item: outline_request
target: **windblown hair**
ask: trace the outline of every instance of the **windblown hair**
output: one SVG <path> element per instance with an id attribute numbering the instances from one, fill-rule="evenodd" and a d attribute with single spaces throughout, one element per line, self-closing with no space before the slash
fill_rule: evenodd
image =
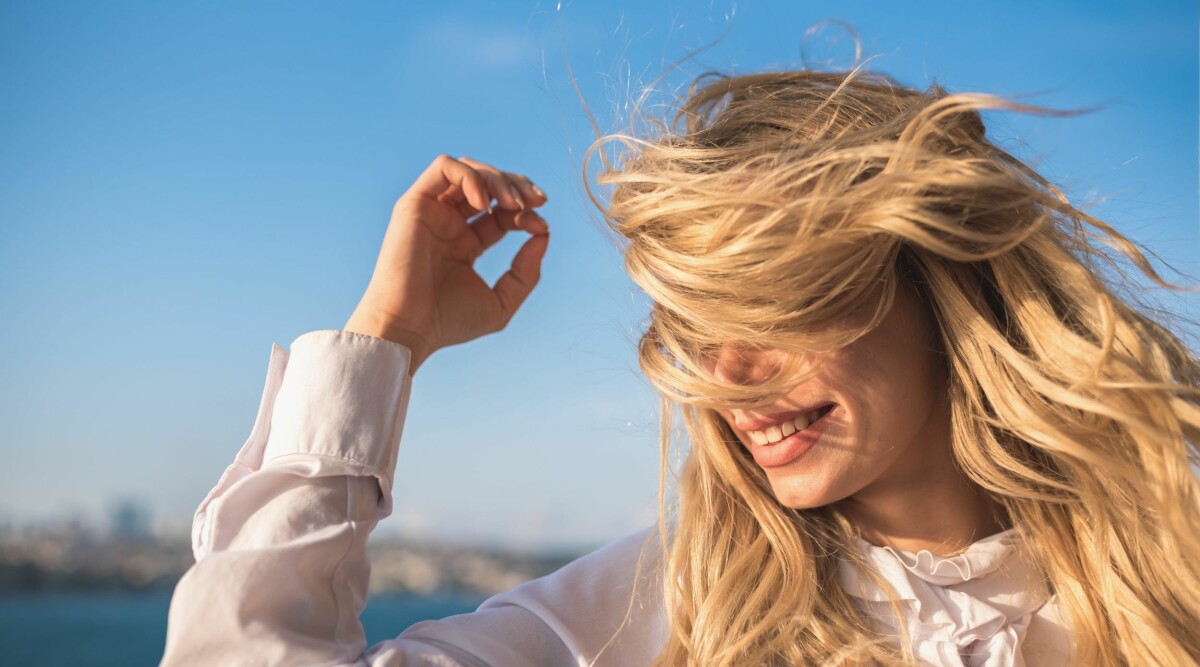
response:
<path id="1" fill-rule="evenodd" d="M 893 647 L 858 610 L 835 578 L 839 558 L 856 558 L 855 529 L 834 505 L 798 511 L 777 502 L 762 470 L 747 457 L 717 409 L 765 406 L 801 381 L 800 353 L 753 387 L 724 382 L 704 372 L 703 360 L 728 341 L 806 353 L 835 350 L 868 332 L 885 317 L 902 280 L 915 287 L 935 323 L 948 369 L 953 455 L 964 473 L 1003 507 L 1068 616 L 1076 665 L 1180 665 L 1200 663 L 1200 484 L 1193 468 L 1200 460 L 1200 361 L 1133 293 L 1115 250 L 1161 287 L 1182 289 L 1160 277 L 1137 244 L 1075 205 L 1055 186 L 987 138 L 981 110 L 1067 115 L 980 93 L 950 94 L 935 83 L 922 92 L 860 68 L 848 72 L 790 71 L 696 78 L 673 119 L 652 122 L 649 131 L 607 134 L 589 148 L 604 159 L 597 183 L 609 189 L 606 202 L 588 190 L 623 246 L 628 274 L 654 300 L 650 320 L 638 344 L 640 365 L 662 398 L 662 485 L 666 487 L 675 411 L 681 414 L 689 446 L 679 479 L 677 508 L 660 497 L 669 639 L 657 665 L 893 664 L 914 660 L 906 635 Z M 887 591 L 892 589 L 867 567 L 866 574 Z"/>

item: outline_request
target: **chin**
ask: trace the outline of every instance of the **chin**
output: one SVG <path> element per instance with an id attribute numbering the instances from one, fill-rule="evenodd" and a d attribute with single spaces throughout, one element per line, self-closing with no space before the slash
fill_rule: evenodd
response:
<path id="1" fill-rule="evenodd" d="M 772 481 L 772 490 L 778 502 L 785 507 L 798 510 L 815 508 L 835 502 L 837 498 L 833 494 L 806 488 L 798 488 L 794 485 L 776 483 Z"/>
<path id="2" fill-rule="evenodd" d="M 779 500 L 780 505 L 796 510 L 810 510 L 814 507 L 819 507 L 833 502 L 834 498 L 828 498 L 826 493 L 812 493 L 810 489 L 782 488 L 773 485 L 771 490 L 775 492 L 775 500 Z"/>

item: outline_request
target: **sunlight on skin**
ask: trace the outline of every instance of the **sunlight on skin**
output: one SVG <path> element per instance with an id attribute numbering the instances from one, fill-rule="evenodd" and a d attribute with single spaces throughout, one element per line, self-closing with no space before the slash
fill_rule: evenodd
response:
<path id="1" fill-rule="evenodd" d="M 837 503 L 869 542 L 911 551 L 925 549 L 944 555 L 955 553 L 977 540 L 1005 529 L 996 518 L 1000 508 L 956 467 L 950 447 L 950 415 L 946 392 L 947 374 L 944 357 L 932 333 L 930 316 L 915 291 L 905 283 L 897 292 L 894 306 L 878 327 L 846 347 L 824 356 L 814 378 L 792 389 L 779 404 L 765 411 L 720 410 L 747 451 L 757 447 L 747 432 L 734 425 L 795 409 L 832 402 L 837 404 L 813 448 L 786 465 L 763 468 L 776 497 L 783 506 L 802 509 Z M 752 382 L 768 376 L 781 360 L 781 349 L 737 350 L 724 346 L 707 367 L 724 381 Z"/>

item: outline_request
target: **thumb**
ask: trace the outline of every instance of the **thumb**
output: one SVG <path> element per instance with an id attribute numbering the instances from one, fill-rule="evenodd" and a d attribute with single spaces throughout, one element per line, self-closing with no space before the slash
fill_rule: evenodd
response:
<path id="1" fill-rule="evenodd" d="M 542 261 L 548 247 L 549 233 L 533 235 L 521 246 L 514 257 L 510 268 L 496 282 L 493 289 L 501 305 L 504 324 L 508 322 L 528 296 L 539 280 Z"/>

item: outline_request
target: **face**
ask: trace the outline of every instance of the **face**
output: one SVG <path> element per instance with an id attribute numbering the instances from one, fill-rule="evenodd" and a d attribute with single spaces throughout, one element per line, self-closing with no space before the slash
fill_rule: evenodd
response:
<path id="1" fill-rule="evenodd" d="M 777 403 L 755 411 L 720 410 L 745 448 L 763 469 L 778 500 L 784 506 L 799 509 L 811 508 L 878 492 L 880 496 L 921 485 L 922 476 L 950 464 L 949 427 L 945 358 L 939 351 L 928 314 L 913 288 L 904 281 L 897 289 L 894 306 L 878 327 L 840 350 L 807 360 L 806 369 L 816 364 L 816 375 L 795 387 Z M 782 360 L 780 349 L 748 350 L 724 346 L 708 365 L 709 372 L 727 381 L 752 384 L 767 377 Z M 812 426 L 774 444 L 757 444 L 753 435 L 745 429 L 799 415 L 806 409 L 833 403 L 834 407 Z"/>

